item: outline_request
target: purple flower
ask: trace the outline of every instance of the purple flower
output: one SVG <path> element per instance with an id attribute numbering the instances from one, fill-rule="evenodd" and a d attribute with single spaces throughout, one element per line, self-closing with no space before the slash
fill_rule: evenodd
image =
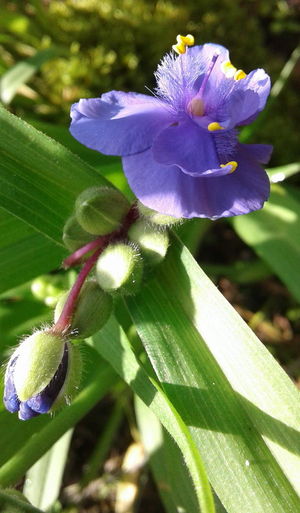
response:
<path id="1" fill-rule="evenodd" d="M 263 69 L 257 69 L 246 75 L 242 70 L 238 70 L 230 63 L 228 50 L 222 46 L 211 43 L 186 49 L 185 37 L 178 36 L 180 56 L 172 53 L 165 56 L 156 71 L 157 86 L 154 97 L 141 94 L 113 91 L 103 94 L 100 98 L 84 99 L 73 105 L 71 111 L 72 120 L 70 130 L 73 136 L 86 146 L 105 154 L 121 156 L 124 170 L 132 190 L 143 204 L 161 213 L 177 217 L 208 217 L 214 219 L 225 216 L 241 215 L 261 208 L 269 195 L 269 180 L 261 164 L 268 162 L 273 147 L 267 145 L 246 145 L 238 142 L 236 127 L 250 124 L 264 107 L 270 90 L 270 79 Z"/>

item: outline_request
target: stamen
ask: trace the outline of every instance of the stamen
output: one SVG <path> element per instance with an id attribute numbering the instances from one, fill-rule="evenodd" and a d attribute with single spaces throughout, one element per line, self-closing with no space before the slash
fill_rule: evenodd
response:
<path id="1" fill-rule="evenodd" d="M 219 54 L 217 53 L 215 53 L 212 58 L 210 63 L 209 66 L 208 70 L 202 83 L 200 89 L 198 93 L 199 96 L 203 95 L 206 85 L 214 67 L 219 56 Z"/>
<path id="2" fill-rule="evenodd" d="M 236 80 L 237 81 L 242 79 L 246 77 L 247 75 L 244 71 L 240 69 L 241 70 L 237 70 L 234 75 L 234 80 Z"/>
<path id="3" fill-rule="evenodd" d="M 194 45 L 194 36 L 193 36 L 190 34 L 189 34 L 185 36 L 179 35 L 178 34 L 176 38 L 177 44 L 172 46 L 172 49 L 178 54 L 184 54 L 186 51 L 186 46 L 190 46 Z"/>
<path id="4" fill-rule="evenodd" d="M 237 70 L 230 61 L 226 61 L 222 63 L 221 68 L 221 69 L 227 78 L 233 78 Z"/>
<path id="5" fill-rule="evenodd" d="M 209 124 L 207 128 L 210 131 L 212 131 L 221 130 L 225 128 L 223 127 L 217 122 L 213 122 Z"/>
<path id="6" fill-rule="evenodd" d="M 221 164 L 220 167 L 222 168 L 227 166 L 230 165 L 232 169 L 231 168 L 230 173 L 233 173 L 236 169 L 238 167 L 238 163 L 235 161 L 230 161 L 225 164 Z"/>

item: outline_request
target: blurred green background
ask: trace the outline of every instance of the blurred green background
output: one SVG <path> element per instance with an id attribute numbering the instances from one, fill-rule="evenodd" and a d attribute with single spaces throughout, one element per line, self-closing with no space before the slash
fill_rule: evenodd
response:
<path id="1" fill-rule="evenodd" d="M 6 83 L 2 81 L 2 102 L 11 104 L 12 112 L 29 120 L 33 118 L 68 125 L 70 105 L 81 97 L 95 97 L 111 89 L 145 92 L 154 85 L 153 73 L 163 54 L 169 51 L 178 33 L 193 33 L 198 44 L 210 41 L 222 44 L 230 48 L 232 63 L 246 71 L 259 67 L 265 68 L 274 82 L 297 44 L 300 30 L 300 0 L 186 0 L 182 1 L 118 0 L 52 0 L 10 1 L 0 0 L 0 72 L 2 76 L 17 63 L 25 61 L 30 70 L 25 84 L 21 84 L 13 98 L 3 90 Z M 300 66 L 298 65 L 287 88 L 282 93 L 263 123 L 263 129 L 258 128 L 255 138 L 257 142 L 272 143 L 275 148 L 272 164 L 278 165 L 297 160 L 298 155 L 299 99 Z M 9 80 L 20 77 L 19 67 Z"/>

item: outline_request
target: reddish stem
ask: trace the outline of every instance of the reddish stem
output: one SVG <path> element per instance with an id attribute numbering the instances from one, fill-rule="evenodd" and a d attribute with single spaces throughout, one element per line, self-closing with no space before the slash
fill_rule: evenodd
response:
<path id="1" fill-rule="evenodd" d="M 66 332 L 69 328 L 71 324 L 72 318 L 78 297 L 82 287 L 88 275 L 98 258 L 98 257 L 104 248 L 101 245 L 86 262 L 82 268 L 71 290 L 58 320 L 52 329 L 52 332 L 59 334 Z"/>
<path id="2" fill-rule="evenodd" d="M 106 242 L 106 237 L 102 236 L 90 242 L 84 246 L 78 249 L 73 253 L 70 255 L 63 261 L 62 266 L 66 269 L 75 265 L 80 262 L 80 261 L 84 255 L 88 253 L 88 252 L 101 246 Z"/>
<path id="3" fill-rule="evenodd" d="M 59 334 L 66 333 L 71 326 L 72 318 L 81 289 L 87 277 L 101 253 L 108 244 L 122 238 L 126 237 L 128 231 L 133 222 L 139 217 L 139 214 L 135 204 L 133 204 L 124 220 L 120 229 L 107 235 L 99 237 L 77 250 L 66 259 L 64 260 L 63 265 L 66 268 L 70 267 L 80 262 L 81 259 L 85 254 L 94 249 L 97 249 L 87 260 L 81 270 L 69 294 L 59 318 L 53 327 L 51 332 Z"/>

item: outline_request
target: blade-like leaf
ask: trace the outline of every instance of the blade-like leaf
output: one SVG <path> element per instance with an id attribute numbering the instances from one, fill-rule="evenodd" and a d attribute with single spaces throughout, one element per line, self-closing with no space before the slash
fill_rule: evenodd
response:
<path id="1" fill-rule="evenodd" d="M 8 112 L 4 108 L 0 108 L 0 206 L 21 219 L 37 230 L 41 231 L 55 242 L 61 243 L 62 228 L 66 220 L 73 210 L 75 198 L 86 187 L 108 183 L 97 173 L 95 169 L 84 163 L 75 155 L 59 144 Z"/>
<path id="2" fill-rule="evenodd" d="M 48 238 L 39 233 L 22 221 L 4 210 L 0 208 L 0 228 L 1 232 L 0 249 L 0 293 L 23 283 L 39 275 L 59 267 L 62 260 L 66 253 L 64 249 L 53 242 Z"/>
<path id="3" fill-rule="evenodd" d="M 265 205 L 264 209 L 246 216 L 240 216 L 232 220 L 233 225 L 239 236 L 256 251 L 258 255 L 264 259 L 285 284 L 298 301 L 300 301 L 300 275 L 299 271 L 300 253 L 300 195 L 298 190 L 292 187 L 284 187 L 277 185 L 273 185 L 270 199 Z"/>
<path id="4" fill-rule="evenodd" d="M 129 308 L 156 373 L 169 399 L 189 426 L 205 462 L 209 477 L 216 491 L 229 513 L 292 512 L 300 508 L 299 499 L 293 489 L 300 491 L 299 429 L 300 425 L 299 393 L 279 365 L 205 275 L 186 249 L 177 241 L 173 240 L 173 245 L 156 278 L 148 282 L 141 293 L 128 301 Z"/>
<path id="5" fill-rule="evenodd" d="M 59 54 L 58 49 L 56 48 L 49 48 L 35 52 L 36 54 L 22 62 L 19 62 L 7 71 L 0 79 L 0 100 L 5 104 L 9 104 L 17 92 L 20 86 L 27 82 L 36 72 L 41 66 L 45 62 Z"/>
<path id="6" fill-rule="evenodd" d="M 64 470 L 71 440 L 73 429 L 71 429 L 64 434 L 53 446 L 49 451 L 45 453 L 41 459 L 36 462 L 34 466 L 30 468 L 26 475 L 25 483 L 23 488 L 23 492 L 26 498 L 35 506 L 44 510 L 49 509 L 57 499 L 59 495 Z"/>
<path id="7" fill-rule="evenodd" d="M 150 466 L 156 482 L 157 487 L 167 512 L 170 513 L 178 513 L 179 510 L 183 513 L 199 513 L 195 491 L 193 487 L 187 467 L 185 466 L 183 457 L 178 447 L 175 442 L 161 424 L 157 418 L 145 404 L 136 396 L 135 407 L 138 425 L 144 447 L 149 458 Z"/>
<path id="8" fill-rule="evenodd" d="M 300 172 L 300 162 L 295 162 L 297 163 L 293 163 L 282 166 L 274 167 L 276 168 L 271 168 L 267 170 L 271 183 L 277 183 L 285 180 L 291 177 Z"/>
<path id="9" fill-rule="evenodd" d="M 24 496 L 24 501 L 22 495 L 14 490 L 3 490 L 5 491 L 0 490 L 0 512 L 3 513 L 43 513 L 41 510 L 36 508 L 27 502 Z"/>
<path id="10" fill-rule="evenodd" d="M 184 457 L 185 462 L 192 478 L 197 497 L 199 510 L 202 513 L 215 513 L 211 490 L 202 461 L 189 432 L 186 426 L 172 404 L 163 392 L 155 380 L 149 376 L 143 367 L 138 361 L 125 334 L 112 316 L 106 326 L 92 338 L 92 344 L 98 351 L 113 367 L 153 412 L 158 417 L 162 424 L 176 441 Z"/>

